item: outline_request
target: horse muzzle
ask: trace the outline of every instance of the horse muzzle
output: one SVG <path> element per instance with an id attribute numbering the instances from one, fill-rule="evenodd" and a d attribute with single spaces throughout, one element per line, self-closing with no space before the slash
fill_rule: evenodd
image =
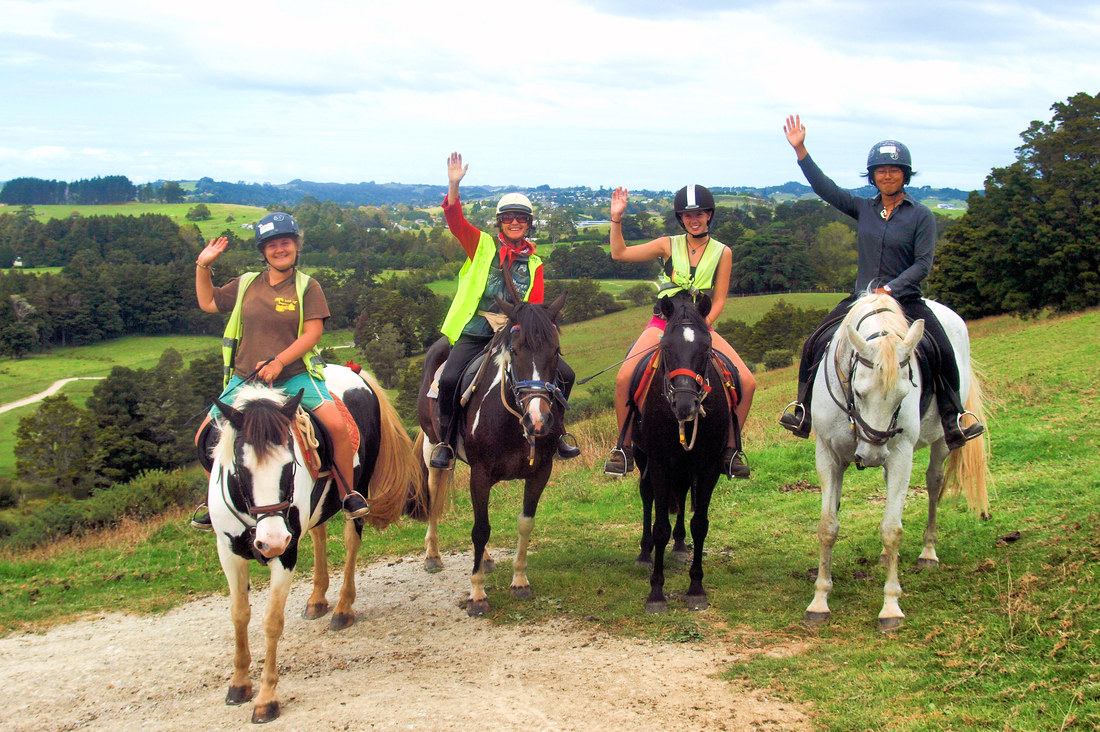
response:
<path id="1" fill-rule="evenodd" d="M 257 552 L 267 559 L 271 559 L 282 555 L 290 544 L 292 537 L 286 526 L 285 520 L 271 520 L 282 517 L 272 516 L 260 521 L 256 528 L 256 537 L 253 544 Z"/>

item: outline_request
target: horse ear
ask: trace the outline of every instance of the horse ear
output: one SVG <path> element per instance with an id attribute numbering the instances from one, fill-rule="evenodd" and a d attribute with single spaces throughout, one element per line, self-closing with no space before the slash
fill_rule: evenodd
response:
<path id="1" fill-rule="evenodd" d="M 696 307 L 698 311 L 703 318 L 706 318 L 711 310 L 712 304 L 711 298 L 705 294 L 700 294 L 696 299 Z"/>
<path id="2" fill-rule="evenodd" d="M 565 303 L 566 299 L 566 293 L 562 291 L 562 294 L 549 305 L 547 312 L 551 320 L 555 322 Z"/>
<path id="3" fill-rule="evenodd" d="M 222 414 L 236 430 L 240 431 L 243 427 L 244 418 L 241 412 L 230 406 L 221 402 L 218 398 L 214 398 L 214 404 Z"/>
<path id="4" fill-rule="evenodd" d="M 847 332 L 849 340 L 859 355 L 869 361 L 874 361 L 874 354 L 867 340 L 859 333 L 854 324 L 848 323 L 847 328 Z"/>
<path id="5" fill-rule="evenodd" d="M 668 320 L 674 314 L 675 307 L 671 297 L 658 297 L 658 301 L 661 312 L 665 319 Z"/>
<path id="6" fill-rule="evenodd" d="M 286 402 L 280 410 L 281 413 L 289 419 L 293 418 L 300 404 L 304 394 L 304 387 L 296 395 Z"/>
<path id="7" fill-rule="evenodd" d="M 514 320 L 514 316 L 515 306 L 502 298 L 498 294 L 494 297 L 498 306 L 501 310 L 510 320 Z"/>
<path id="8" fill-rule="evenodd" d="M 923 319 L 918 319 L 912 323 L 907 334 L 903 340 L 902 345 L 908 353 L 912 353 L 919 343 L 923 336 L 925 323 Z"/>

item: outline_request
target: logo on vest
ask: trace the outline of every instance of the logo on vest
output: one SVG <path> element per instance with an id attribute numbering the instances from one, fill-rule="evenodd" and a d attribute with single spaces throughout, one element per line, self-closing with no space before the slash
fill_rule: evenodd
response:
<path id="1" fill-rule="evenodd" d="M 296 312 L 298 303 L 297 299 L 291 299 L 279 297 L 275 297 L 275 311 L 280 313 L 285 312 Z"/>

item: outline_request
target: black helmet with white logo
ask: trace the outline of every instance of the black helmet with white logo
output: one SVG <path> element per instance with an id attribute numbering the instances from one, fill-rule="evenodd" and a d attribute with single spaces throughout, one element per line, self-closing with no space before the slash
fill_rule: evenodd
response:
<path id="1" fill-rule="evenodd" d="M 867 162 L 868 176 L 871 176 L 875 167 L 886 165 L 892 165 L 903 169 L 907 178 L 912 174 L 912 160 L 908 148 L 903 144 L 895 140 L 884 140 L 875 144 L 868 153 Z"/>
<path id="2" fill-rule="evenodd" d="M 276 238 L 287 236 L 300 237 L 300 230 L 294 219 L 290 214 L 282 212 L 273 212 L 263 217 L 254 227 L 256 248 L 263 254 L 266 242 Z"/>

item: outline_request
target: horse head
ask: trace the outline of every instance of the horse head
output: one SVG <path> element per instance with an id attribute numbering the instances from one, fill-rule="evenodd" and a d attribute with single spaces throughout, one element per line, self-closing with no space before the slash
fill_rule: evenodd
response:
<path id="1" fill-rule="evenodd" d="M 870 294 L 859 299 L 851 309 L 844 322 L 843 330 L 851 347 L 849 362 L 848 408 L 858 442 L 854 453 L 862 466 L 881 467 L 889 453 L 889 441 L 904 430 L 898 425 L 903 403 L 915 387 L 913 354 L 923 335 L 925 323 L 920 319 L 909 325 L 897 304 L 891 296 Z"/>
<path id="2" fill-rule="evenodd" d="M 256 522 L 253 549 L 267 560 L 282 555 L 294 537 L 288 522 L 288 512 L 295 503 L 294 485 L 296 470 L 294 449 L 293 420 L 305 391 L 301 390 L 289 400 L 281 392 L 262 386 L 242 387 L 232 407 L 215 399 L 215 404 L 227 421 L 215 451 L 219 458 L 223 474 L 217 477 L 227 481 L 228 494 L 227 509 L 238 514 L 241 525 L 248 525 L 248 517 Z"/>
<path id="3" fill-rule="evenodd" d="M 699 295 L 694 302 L 687 296 L 677 296 L 659 299 L 661 311 L 668 323 L 660 343 L 661 359 L 667 374 L 666 395 L 673 414 L 681 426 L 681 436 L 685 423 L 696 419 L 704 414 L 702 404 L 711 388 L 706 378 L 711 352 L 712 341 L 710 329 L 705 319 L 710 310 L 711 300 L 707 295 Z"/>
<path id="4" fill-rule="evenodd" d="M 530 437 L 540 437 L 549 434 L 554 425 L 553 408 L 557 402 L 564 404 L 564 398 L 556 383 L 560 348 L 557 322 L 566 298 L 564 293 L 548 306 L 525 303 L 513 305 L 497 297 L 497 304 L 510 321 L 503 334 L 503 347 L 497 358 L 508 377 L 525 433 Z"/>

